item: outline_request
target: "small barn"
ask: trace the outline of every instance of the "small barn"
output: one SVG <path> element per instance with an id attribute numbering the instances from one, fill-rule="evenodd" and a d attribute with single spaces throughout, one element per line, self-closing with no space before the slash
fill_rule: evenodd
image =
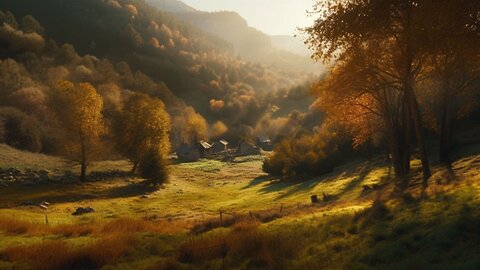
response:
<path id="1" fill-rule="evenodd" d="M 176 151 L 178 159 L 185 162 L 191 162 L 199 160 L 201 156 L 199 149 L 188 144 L 182 144 Z"/>
<path id="2" fill-rule="evenodd" d="M 200 156 L 203 157 L 207 156 L 211 154 L 212 154 L 212 145 L 207 142 L 202 140 L 197 144 L 199 145 L 198 149 L 200 153 Z"/>
<path id="3" fill-rule="evenodd" d="M 260 154 L 260 149 L 256 146 L 249 142 L 245 141 L 238 146 L 237 150 L 237 154 L 240 155 L 256 155 Z"/>
<path id="4" fill-rule="evenodd" d="M 228 149 L 229 142 L 225 140 L 217 140 L 219 141 L 215 141 L 212 145 L 212 150 L 210 150 L 214 153 L 219 153 L 227 151 Z"/>
<path id="5" fill-rule="evenodd" d="M 258 144 L 258 145 L 262 150 L 267 151 L 273 151 L 274 145 L 271 139 L 266 136 L 258 136 L 257 140 Z"/>

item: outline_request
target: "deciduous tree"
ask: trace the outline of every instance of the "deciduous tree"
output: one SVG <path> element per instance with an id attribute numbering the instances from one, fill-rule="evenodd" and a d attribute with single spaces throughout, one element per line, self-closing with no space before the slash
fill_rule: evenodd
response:
<path id="1" fill-rule="evenodd" d="M 93 86 L 87 83 L 74 84 L 68 81 L 60 81 L 51 92 L 50 101 L 51 107 L 54 111 L 65 132 L 65 138 L 63 144 L 63 154 L 81 165 L 81 172 L 80 177 L 81 181 L 85 181 L 87 167 L 99 150 L 100 144 L 100 137 L 106 132 L 102 114 L 103 104 L 102 99 Z"/>
<path id="2" fill-rule="evenodd" d="M 406 0 L 402 1 L 394 0 L 349 0 L 345 1 L 320 1 L 316 7 L 319 17 L 313 26 L 305 29 L 309 36 L 307 41 L 315 51 L 314 57 L 328 61 L 342 57 L 347 52 L 353 48 L 370 43 L 383 44 L 387 42 L 393 46 L 380 46 L 376 49 L 381 50 L 383 54 L 393 56 L 387 70 L 372 65 L 379 76 L 389 76 L 397 78 L 408 108 L 408 118 L 412 120 L 412 126 L 414 130 L 422 164 L 424 184 L 426 184 L 431 173 L 422 128 L 422 121 L 415 88 L 425 71 L 426 58 L 431 54 L 433 26 L 430 17 L 439 16 L 431 12 L 437 1 L 427 0 Z"/>
<path id="3" fill-rule="evenodd" d="M 158 158 L 165 159 L 170 150 L 170 146 L 169 135 L 171 127 L 170 117 L 165 110 L 165 104 L 160 100 L 155 98 L 151 98 L 143 94 L 133 94 L 125 103 L 123 112 L 121 114 L 118 122 L 116 135 L 118 150 L 133 163 L 132 171 L 135 172 L 139 164 L 146 159 L 158 162 Z M 150 157 L 145 156 L 150 155 Z"/>

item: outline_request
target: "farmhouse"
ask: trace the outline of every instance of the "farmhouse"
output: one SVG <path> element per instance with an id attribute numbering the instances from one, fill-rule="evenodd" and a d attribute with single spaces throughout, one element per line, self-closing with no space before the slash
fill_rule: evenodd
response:
<path id="1" fill-rule="evenodd" d="M 258 136 L 257 140 L 258 144 L 258 145 L 262 150 L 267 151 L 272 151 L 274 147 L 272 140 L 266 136 Z"/>
<path id="2" fill-rule="evenodd" d="M 201 157 L 204 157 L 209 155 L 212 154 L 212 145 L 207 142 L 202 140 L 198 144 L 199 147 L 198 147 L 200 154 Z"/>
<path id="3" fill-rule="evenodd" d="M 197 161 L 201 156 L 198 147 L 192 147 L 191 145 L 187 144 L 182 144 L 176 151 L 178 159 L 183 161 L 190 162 Z"/>
<path id="4" fill-rule="evenodd" d="M 212 144 L 212 153 L 219 153 L 227 151 L 228 149 L 229 142 L 225 140 L 218 140 Z"/>
<path id="5" fill-rule="evenodd" d="M 238 146 L 237 151 L 237 155 L 256 155 L 260 154 L 260 150 L 258 147 L 247 141 L 244 141 Z"/>

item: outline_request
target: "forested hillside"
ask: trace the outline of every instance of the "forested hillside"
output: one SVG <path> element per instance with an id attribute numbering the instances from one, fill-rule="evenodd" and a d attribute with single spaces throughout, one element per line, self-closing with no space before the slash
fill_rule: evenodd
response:
<path id="1" fill-rule="evenodd" d="M 32 0 L 0 2 L 0 9 L 4 11 L 2 33 L 3 44 L 1 54 L 6 63 L 14 64 L 25 79 L 21 84 L 2 88 L 2 96 L 21 87 L 40 86 L 46 88 L 57 79 L 69 78 L 75 81 L 89 82 L 98 88 L 107 86 L 121 92 L 130 91 L 143 93 L 162 99 L 173 118 L 200 113 L 199 118 L 206 118 L 206 126 L 216 124 L 216 129 L 221 129 L 223 134 L 234 140 L 240 137 L 251 136 L 263 118 L 270 116 L 272 106 L 284 108 L 287 103 L 286 98 L 290 95 L 309 103 L 313 100 L 308 94 L 309 85 L 304 83 L 309 77 L 302 72 L 284 71 L 284 68 L 250 62 L 236 57 L 234 45 L 213 35 L 202 31 L 168 13 L 154 9 L 143 1 L 87 0 L 73 3 L 61 0 L 36 1 Z M 26 20 L 34 21 L 35 29 L 29 31 Z M 284 109 L 279 117 L 286 117 L 292 112 Z M 185 113 L 185 106 L 192 106 L 191 113 Z M 53 74 L 60 78 L 48 79 L 46 74 Z M 12 73 L 16 69 L 5 68 L 5 73 Z M 53 9 L 56 16 L 50 16 Z M 306 106 L 301 110 L 306 113 Z M 217 131 L 210 132 L 219 135 Z"/>

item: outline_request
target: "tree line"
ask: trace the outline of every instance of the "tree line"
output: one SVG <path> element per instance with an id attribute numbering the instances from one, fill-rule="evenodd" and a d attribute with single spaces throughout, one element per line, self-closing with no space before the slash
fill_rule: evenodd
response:
<path id="1" fill-rule="evenodd" d="M 362 1 L 321 1 L 314 7 L 318 17 L 313 26 L 305 29 L 308 36 L 307 42 L 314 51 L 313 58 L 326 61 L 334 60 L 335 64 L 325 80 L 319 83 L 314 90 L 317 100 L 315 105 L 322 109 L 330 120 L 344 125 L 354 138 L 356 145 L 364 144 L 379 134 L 386 139 L 396 176 L 407 181 L 413 147 L 412 136 L 421 159 L 424 185 L 431 176 L 430 163 L 424 131 L 424 127 L 432 127 L 439 135 L 439 160 L 447 166 L 451 165 L 452 136 L 455 131 L 455 122 L 478 108 L 480 68 L 480 1 L 424 0 L 388 0 Z"/>
<path id="2" fill-rule="evenodd" d="M 309 77 L 302 71 L 285 71 L 282 66 L 277 66 L 255 63 L 238 57 L 234 51 L 232 44 L 183 21 L 169 13 L 157 10 L 142 0 L 88 0 L 72 3 L 62 0 L 20 0 L 16 1 L 0 1 L 0 9 L 5 11 L 10 10 L 13 17 L 11 28 L 15 30 L 23 30 L 20 22 L 13 23 L 16 16 L 18 21 L 29 14 L 37 20 L 44 31 L 42 36 L 55 40 L 59 44 L 71 44 L 78 55 L 90 55 L 111 63 L 113 68 L 104 67 L 110 76 L 119 73 L 130 83 L 119 87 L 145 93 L 162 99 L 173 118 L 182 112 L 185 106 L 192 106 L 211 126 L 219 121 L 228 128 L 224 136 L 230 141 L 238 140 L 237 134 L 248 134 L 269 109 L 279 100 L 284 101 L 281 89 L 288 89 L 301 83 Z M 2 59 L 10 58 L 19 59 L 10 51 L 1 55 Z M 93 83 L 87 75 L 88 70 L 83 69 L 86 81 Z M 119 61 L 125 64 L 121 69 L 116 68 Z M 93 73 L 99 72 L 84 64 Z"/>

